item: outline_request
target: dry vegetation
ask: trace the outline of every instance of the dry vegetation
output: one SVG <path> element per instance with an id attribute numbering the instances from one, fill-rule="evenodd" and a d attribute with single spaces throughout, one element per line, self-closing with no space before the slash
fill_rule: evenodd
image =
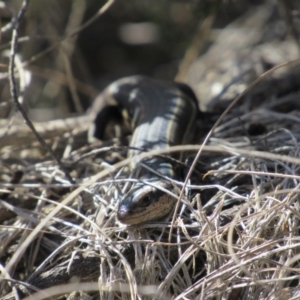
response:
<path id="1" fill-rule="evenodd" d="M 30 118 L 35 114 L 26 107 L 29 95 L 36 96 L 31 86 L 53 92 L 61 100 L 58 111 L 63 111 L 70 95 L 77 113 L 82 109 L 77 93 L 82 92 L 91 97 L 96 93 L 93 88 L 75 79 L 70 58 L 76 45 L 76 36 L 83 17 L 78 17 L 64 33 L 73 37 L 50 45 L 54 48 L 65 43 L 67 55 L 57 50 L 55 66 L 64 61 L 63 69 L 48 70 L 51 59 L 48 53 L 39 65 L 34 63 L 36 56 L 25 47 L 21 51 L 5 52 L 11 44 L 5 44 L 2 48 L 0 88 L 1 95 L 0 162 L 0 293 L 1 299 L 23 299 L 34 293 L 33 299 L 53 298 L 71 299 L 300 299 L 299 281 L 300 275 L 300 206 L 299 202 L 300 182 L 299 166 L 300 112 L 300 73 L 296 61 L 269 73 L 250 86 L 252 80 L 275 65 L 298 57 L 297 44 L 286 31 L 283 37 L 267 38 L 267 28 L 274 28 L 275 21 L 284 22 L 266 14 L 278 8 L 268 2 L 239 20 L 235 29 L 227 28 L 227 40 L 231 38 L 230 32 L 238 33 L 242 23 L 250 26 L 247 31 L 257 33 L 245 47 L 237 46 L 226 49 L 221 36 L 204 55 L 197 58 L 199 50 L 190 48 L 201 47 L 196 38 L 187 51 L 179 77 L 188 79 L 198 95 L 204 80 L 213 89 L 211 82 L 222 82 L 227 88 L 217 96 L 200 94 L 202 98 L 215 98 L 206 108 L 210 111 L 206 120 L 199 120 L 200 142 L 190 146 L 175 147 L 172 151 L 184 151 L 192 162 L 204 139 L 202 129 L 207 132 L 235 96 L 240 94 L 240 89 L 249 88 L 220 121 L 202 152 L 190 181 L 174 215 L 158 223 L 127 227 L 117 222 L 116 211 L 119 199 L 133 181 L 127 166 L 126 151 L 127 138 L 87 144 L 87 132 L 93 116 L 87 115 L 34 124 L 38 133 L 54 154 L 44 147 L 28 127 L 23 124 L 21 115 L 13 113 L 13 102 L 24 103 L 24 115 Z M 26 29 L 13 18 L 2 29 L 3 39 L 14 44 L 13 26 L 19 30 L 19 50 L 21 42 L 26 42 Z M 268 46 L 276 44 L 280 50 L 288 46 L 284 59 L 276 52 L 268 52 Z M 174 181 L 174 193 L 179 194 L 184 182 Z M 41 74 L 29 84 L 25 83 L 27 74 Z M 218 61 L 225 53 L 228 60 L 226 70 Z M 0 1 L 0 9 L 9 14 L 9 7 Z M 205 30 L 210 30 L 211 23 L 206 20 Z M 101 19 L 103 8 L 94 16 Z M 113 1 L 109 1 L 104 8 L 109 10 Z M 140 157 L 157 154 L 149 151 Z M 14 91 L 10 100 L 9 86 Z M 259 26 L 266 30 L 260 35 Z M 41 76 L 47 76 L 41 85 Z M 23 17 L 34 12 L 30 9 Z"/>

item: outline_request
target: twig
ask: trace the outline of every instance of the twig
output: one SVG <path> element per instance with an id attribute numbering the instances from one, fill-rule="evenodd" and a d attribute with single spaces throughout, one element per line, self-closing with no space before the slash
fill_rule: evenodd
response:
<path id="1" fill-rule="evenodd" d="M 51 45 L 47 48 L 45 50 L 41 51 L 26 61 L 23 62 L 23 67 L 28 67 L 31 63 L 36 61 L 42 57 L 49 53 L 62 43 L 63 41 L 73 37 L 79 33 L 84 30 L 94 22 L 110 8 L 115 2 L 115 0 L 108 0 L 99 10 L 94 16 L 81 26 L 69 34 L 56 41 Z M 0 77 L 2 79 L 7 78 L 6 73 L 5 76 Z M 32 37 L 26 37 L 25 41 L 28 41 L 27 40 Z M 23 42 L 23 40 L 18 40 L 18 37 L 16 41 Z"/>
<path id="2" fill-rule="evenodd" d="M 50 154 L 60 167 L 64 173 L 69 182 L 74 183 L 74 181 L 67 170 L 61 162 L 55 153 L 42 138 L 36 130 L 33 124 L 28 117 L 23 107 L 18 100 L 18 95 L 15 77 L 14 74 L 15 57 L 17 50 L 18 28 L 19 24 L 23 17 L 26 11 L 28 6 L 29 0 L 24 0 L 15 22 L 12 36 L 12 40 L 10 60 L 8 72 L 9 72 L 10 89 L 13 100 L 18 110 L 22 115 L 27 125 L 31 130 L 36 137 L 36 138 L 40 143 Z"/>

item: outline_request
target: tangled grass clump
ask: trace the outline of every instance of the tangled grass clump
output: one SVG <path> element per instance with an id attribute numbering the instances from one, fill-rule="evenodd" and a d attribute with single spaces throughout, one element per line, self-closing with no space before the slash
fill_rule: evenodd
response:
<path id="1" fill-rule="evenodd" d="M 219 297 L 245 299 L 297 299 L 298 291 L 300 242 L 298 237 L 299 219 L 299 132 L 300 112 L 279 113 L 275 108 L 267 109 L 262 107 L 241 116 L 234 109 L 216 130 L 208 145 L 204 147 L 199 163 L 179 207 L 174 223 L 171 222 L 172 216 L 160 222 L 135 226 L 123 226 L 116 218 L 117 206 L 125 185 L 133 181 L 127 168 L 119 169 L 128 163 L 131 159 L 123 160 L 126 151 L 117 140 L 105 144 L 97 142 L 88 146 L 80 137 L 84 132 L 73 130 L 73 139 L 69 133 L 53 139 L 53 146 L 63 154 L 69 148 L 73 149 L 62 161 L 77 184 L 68 184 L 59 168 L 33 142 L 25 146 L 7 146 L 2 148 L 1 153 L 3 166 L 1 174 L 2 199 L 1 204 L 1 256 L 6 265 L 16 270 L 16 286 L 23 295 L 34 291 L 30 286 L 45 290 L 51 287 L 65 285 L 67 291 L 75 291 L 70 282 L 81 282 L 80 289 L 91 295 L 100 295 L 101 299 L 117 298 L 128 299 L 139 297 L 146 299 L 215 299 Z M 186 145 L 172 150 L 194 152 L 200 147 Z M 10 290 L 7 282 L 1 281 L 3 296 Z M 29 235 L 43 223 L 30 243 L 26 245 Z M 174 181 L 174 189 L 178 194 L 183 183 Z M 88 292 L 88 283 L 94 283 L 93 292 Z M 81 141 L 81 145 L 70 144 L 71 140 Z M 32 152 L 41 153 L 33 159 Z M 152 152 L 141 154 L 147 156 Z"/>

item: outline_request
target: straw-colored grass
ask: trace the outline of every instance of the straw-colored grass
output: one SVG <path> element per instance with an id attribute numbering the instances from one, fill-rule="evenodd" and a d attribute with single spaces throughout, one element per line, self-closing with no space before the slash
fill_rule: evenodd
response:
<path id="1" fill-rule="evenodd" d="M 18 39 L 8 34 L 16 25 L 13 12 L 10 21 L 2 29 L 5 44 L 1 46 L 1 83 L 5 82 L 1 91 L 3 101 L 0 112 L 5 118 L 0 123 L 0 299 L 38 299 L 63 297 L 74 299 L 300 299 L 299 285 L 300 269 L 299 207 L 300 175 L 299 139 L 300 135 L 299 72 L 291 76 L 288 72 L 261 80 L 260 86 L 253 89 L 225 116 L 204 147 L 190 180 L 172 215 L 158 222 L 127 227 L 117 220 L 116 213 L 120 199 L 137 180 L 128 168 L 131 158 L 126 158 L 128 137 L 90 144 L 87 140 L 87 132 L 92 121 L 91 115 L 34 124 L 39 134 L 56 155 L 56 159 L 39 142 L 17 113 L 13 116 L 13 99 L 28 104 L 23 100 L 37 99 L 40 92 L 47 99 L 49 92 L 57 102 L 57 113 L 61 113 L 68 101 L 67 92 L 71 93 L 77 113 L 82 111 L 77 91 L 93 97 L 96 90 L 76 79 L 71 66 L 71 58 L 75 46 L 77 33 L 97 19 L 116 2 L 110 0 L 90 19 L 84 24 L 82 11 L 75 5 L 61 17 L 69 22 L 63 29 L 55 26 L 48 16 L 55 16 L 61 7 L 50 1 L 46 2 L 53 11 L 27 19 L 27 29 L 34 28 L 42 20 L 43 36 L 32 36 L 32 32 Z M 220 111 L 227 107 L 227 100 L 234 94 L 225 91 L 245 75 L 244 71 L 236 75 L 230 64 L 225 73 L 221 63 L 216 73 L 223 74 L 225 95 L 219 95 L 208 105 L 211 116 L 199 121 L 199 133 L 212 127 Z M 196 68 L 200 41 L 195 37 L 191 52 L 187 51 L 178 79 L 190 76 L 195 81 L 202 79 L 211 92 L 213 87 L 204 79 L 215 81 L 215 76 L 208 76 L 206 68 Z M 172 147 L 167 152 L 183 152 L 189 162 L 183 173 L 187 173 L 191 160 L 199 150 L 206 134 L 201 134 L 194 144 Z M 18 40 L 21 44 L 30 41 L 40 49 L 36 52 L 33 46 L 24 49 L 24 62 L 16 51 L 4 52 Z M 174 188 L 169 193 L 179 196 L 185 178 L 174 182 Z M 213 18 L 208 17 L 197 34 L 210 30 Z M 140 160 L 150 155 L 169 155 L 164 151 L 152 151 L 139 155 Z M 247 43 L 249 53 L 242 48 L 247 64 L 253 65 L 248 55 L 255 46 Z M 203 58 L 205 62 L 215 61 L 216 57 L 224 58 L 214 53 Z M 49 41 L 48 49 L 36 42 L 41 39 Z M 30 84 L 25 80 L 29 74 L 37 76 Z M 83 62 L 79 73 L 88 74 Z M 259 10 L 271 13 L 271 5 Z M 236 52 L 229 49 L 233 59 L 236 64 Z M 253 24 L 257 23 L 258 14 L 253 14 Z M 197 73 L 188 72 L 192 63 Z M 59 46 L 57 54 L 46 56 Z M 74 60 L 80 64 L 81 56 L 75 56 Z M 41 65 L 29 65 L 40 59 Z M 222 44 L 216 43 L 216 48 L 223 50 Z M 201 90 L 201 84 L 190 81 Z M 7 5 L 0 0 L 1 10 Z M 230 40 L 225 36 L 227 48 Z M 267 66 L 269 62 L 259 57 Z M 238 40 L 245 36 L 244 30 Z M 263 29 L 265 23 L 258 23 Z"/>
<path id="2" fill-rule="evenodd" d="M 52 287 L 65 284 L 66 293 L 75 289 L 70 282 L 97 282 L 92 288 L 81 284 L 79 289 L 98 296 L 102 299 L 200 299 L 297 299 L 298 291 L 300 241 L 298 237 L 300 216 L 299 209 L 299 132 L 300 112 L 281 113 L 265 108 L 264 102 L 261 107 L 250 113 L 238 116 L 234 110 L 217 129 L 201 156 L 198 168 L 181 202 L 174 224 L 170 223 L 172 216 L 160 222 L 135 226 L 124 226 L 116 220 L 116 211 L 120 197 L 135 179 L 131 179 L 126 165 L 131 159 L 123 160 L 127 148 L 102 146 L 99 142 L 87 147 L 84 142 L 75 151 L 69 140 L 76 140 L 76 135 L 72 138 L 58 137 L 55 143 L 60 145 L 62 153 L 70 150 L 63 160 L 77 185 L 69 184 L 55 163 L 42 156 L 29 160 L 21 154 L 37 151 L 39 147 L 29 144 L 21 150 L 17 147 L 7 146 L 2 148 L 1 194 L 4 198 L 1 202 L 1 257 L 5 264 L 1 267 L 18 274 L 14 278 L 27 283 L 20 289 L 26 294 L 26 285 L 33 285 L 48 295 L 62 293 L 62 287 Z M 199 145 L 176 147 L 174 151 L 182 150 L 193 156 Z M 20 169 L 24 173 L 19 182 L 5 183 Z M 260 135 L 248 135 L 250 126 L 256 126 L 262 130 Z M 1 282 L 2 297 L 9 291 L 8 279 Z M 174 193 L 178 195 L 182 186 L 181 182 L 174 181 Z M 119 146 L 117 139 L 113 146 Z M 23 284 L 17 283 L 19 289 Z M 152 152 L 140 155 L 146 156 Z"/>

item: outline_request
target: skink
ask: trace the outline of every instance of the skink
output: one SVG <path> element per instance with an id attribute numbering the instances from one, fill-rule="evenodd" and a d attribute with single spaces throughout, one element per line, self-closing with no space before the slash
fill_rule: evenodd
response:
<path id="1" fill-rule="evenodd" d="M 171 189 L 173 185 L 167 180 L 162 178 L 145 168 L 139 165 L 141 162 L 133 160 L 135 156 L 144 150 L 160 149 L 189 142 L 193 135 L 196 117 L 199 112 L 197 100 L 192 90 L 186 84 L 156 80 L 141 76 L 133 76 L 121 79 L 109 85 L 95 101 L 93 110 L 97 112 L 94 124 L 94 136 L 103 140 L 106 124 L 113 118 L 121 121 L 124 117 L 124 112 L 131 122 L 133 133 L 130 146 L 138 149 L 128 151 L 128 156 L 133 158 L 131 169 L 137 171 L 139 179 L 149 182 L 157 187 L 147 185 L 143 182 L 138 183 L 126 194 L 122 198 L 119 205 L 117 215 L 119 221 L 125 224 L 138 224 L 161 219 L 172 211 L 176 200 L 158 188 Z M 143 164 L 153 169 L 162 175 L 171 178 L 176 178 L 176 173 L 171 161 L 159 156 L 155 156 L 142 161 Z"/>

